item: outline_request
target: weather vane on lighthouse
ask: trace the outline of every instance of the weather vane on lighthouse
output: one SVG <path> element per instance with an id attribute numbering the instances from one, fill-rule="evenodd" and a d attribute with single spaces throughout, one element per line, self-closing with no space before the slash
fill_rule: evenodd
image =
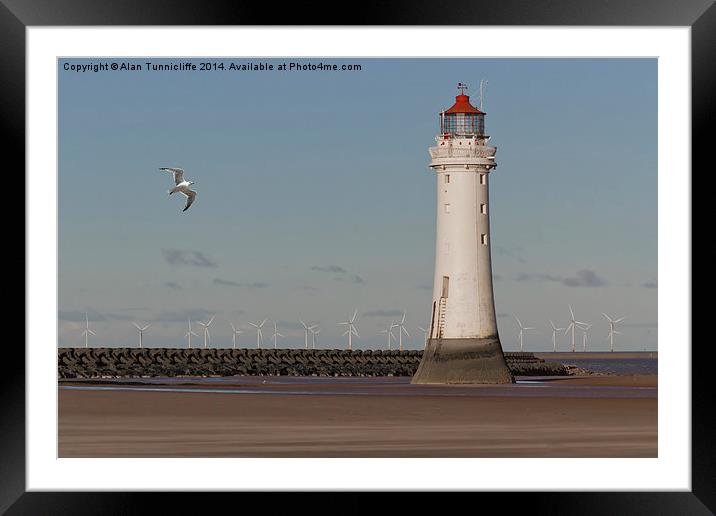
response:
<path id="1" fill-rule="evenodd" d="M 489 177 L 496 166 L 495 160 L 496 148 L 488 145 L 489 136 L 485 134 L 485 113 L 471 104 L 464 92 L 467 88 L 466 83 L 458 82 L 460 94 L 456 96 L 454 106 L 440 113 L 440 129 L 435 146 L 429 149 L 431 159 L 430 166 L 436 174 L 437 199 L 436 250 L 430 333 L 420 364 L 411 382 L 418 384 L 473 383 L 512 383 L 513 378 L 505 360 L 497 329 L 491 260 L 489 189 Z M 484 97 L 485 80 L 481 83 L 480 94 Z"/>

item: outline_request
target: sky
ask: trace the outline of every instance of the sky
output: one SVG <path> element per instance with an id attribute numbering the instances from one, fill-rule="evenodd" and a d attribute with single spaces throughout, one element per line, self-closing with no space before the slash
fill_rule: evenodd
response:
<path id="1" fill-rule="evenodd" d="M 588 349 L 608 350 L 608 323 L 601 313 L 625 318 L 614 341 L 618 350 L 657 349 L 657 63 L 656 59 L 240 59 L 142 59 L 113 61 L 143 65 L 143 70 L 73 71 L 70 65 L 104 63 L 102 59 L 59 60 L 59 253 L 58 346 L 83 346 L 84 313 L 89 313 L 93 347 L 137 345 L 138 335 L 131 321 L 152 324 L 143 337 L 145 346 L 185 346 L 186 324 L 217 315 L 211 329 L 211 347 L 231 346 L 231 323 L 247 332 L 239 336 L 240 347 L 256 347 L 256 331 L 247 323 L 265 320 L 263 347 L 271 347 L 274 320 L 280 333 L 278 347 L 304 347 L 304 332 L 298 320 L 321 325 L 316 347 L 346 347 L 345 327 L 337 324 L 359 311 L 354 349 L 387 348 L 385 334 L 378 334 L 406 311 L 405 349 L 422 349 L 431 306 L 435 237 L 436 176 L 429 168 L 428 150 L 438 130 L 439 112 L 452 106 L 459 81 L 465 82 L 476 106 L 479 80 L 489 80 L 483 106 L 491 145 L 497 146 L 497 169 L 490 174 L 491 226 L 495 299 L 499 331 L 504 351 L 518 350 L 516 315 L 524 325 L 537 328 L 524 336 L 525 351 L 552 350 L 551 320 L 566 327 L 571 303 L 577 319 L 591 324 Z M 199 195 L 186 213 L 183 195 L 167 196 L 173 177 L 158 167 L 183 167 Z M 360 64 L 360 70 L 278 70 L 280 63 Z M 146 63 L 195 63 L 196 71 L 149 71 Z M 274 70 L 228 70 L 230 64 L 271 63 Z M 572 349 L 568 336 L 558 335 L 559 349 Z M 198 70 L 201 63 L 224 64 L 225 69 Z"/>

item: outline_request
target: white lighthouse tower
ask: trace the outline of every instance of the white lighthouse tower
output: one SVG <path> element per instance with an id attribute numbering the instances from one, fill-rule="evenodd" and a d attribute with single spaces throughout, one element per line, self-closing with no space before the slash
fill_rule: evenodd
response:
<path id="1" fill-rule="evenodd" d="M 429 149 L 431 160 L 430 166 L 436 174 L 437 198 L 437 223 L 434 286 L 429 338 L 420 365 L 411 383 L 512 383 L 513 379 L 505 361 L 498 335 L 494 303 L 490 246 L 489 203 L 489 175 L 496 167 L 495 158 L 496 148 L 488 145 L 484 127 L 485 113 L 473 106 L 464 92 L 465 84 L 458 83 L 460 91 L 453 106 L 440 114 L 440 132 L 436 137 L 436 145 Z"/>

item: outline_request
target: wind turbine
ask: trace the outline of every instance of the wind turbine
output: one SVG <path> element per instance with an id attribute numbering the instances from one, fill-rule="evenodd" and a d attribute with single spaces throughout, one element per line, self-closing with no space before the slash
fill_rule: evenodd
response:
<path id="1" fill-rule="evenodd" d="M 340 325 L 347 325 L 348 329 L 344 333 L 343 335 L 348 335 L 348 349 L 352 351 L 352 335 L 354 335 L 360 339 L 359 335 L 355 329 L 355 324 L 357 323 L 356 319 L 357 315 L 357 310 L 355 310 L 352 318 L 348 321 L 337 323 Z"/>
<path id="2" fill-rule="evenodd" d="M 428 337 L 427 338 L 428 332 L 429 330 L 426 329 L 422 327 L 418 327 L 418 329 L 424 333 L 424 345 L 428 344 L 427 343 Z"/>
<path id="3" fill-rule="evenodd" d="M 277 324 L 278 323 L 274 322 L 274 332 L 272 336 L 272 337 L 274 341 L 274 349 L 278 348 L 277 347 L 277 337 L 284 337 L 284 335 L 278 332 L 277 328 Z"/>
<path id="4" fill-rule="evenodd" d="M 261 329 L 265 323 L 267 319 L 265 319 L 259 324 L 249 323 L 249 324 L 257 329 L 257 348 L 261 348 L 262 336 L 262 329 Z"/>
<path id="5" fill-rule="evenodd" d="M 309 327 L 309 331 L 311 331 L 312 337 L 312 349 L 315 349 L 315 340 L 317 335 L 320 334 L 320 328 L 317 330 L 313 329 L 317 327 L 317 325 L 313 325 Z"/>
<path id="6" fill-rule="evenodd" d="M 570 304 L 568 306 L 571 314 L 570 323 L 566 329 L 565 336 L 571 329 L 571 334 L 572 352 L 575 352 L 575 327 L 579 326 L 581 328 L 587 325 L 586 323 L 580 322 L 575 320 L 574 313 Z"/>
<path id="7" fill-rule="evenodd" d="M 189 330 L 185 333 L 184 338 L 185 336 L 188 340 L 188 348 L 191 349 L 191 337 L 192 335 L 198 337 L 198 336 L 199 335 L 192 331 L 191 326 L 190 320 L 188 318 L 188 324 Z"/>
<path id="8" fill-rule="evenodd" d="M 139 347 L 142 348 L 143 346 L 143 332 L 150 327 L 150 324 L 146 324 L 145 326 L 141 326 L 135 322 L 131 323 L 138 329 L 139 333 Z"/>
<path id="9" fill-rule="evenodd" d="M 88 338 L 89 334 L 96 336 L 96 333 L 92 331 L 89 327 L 88 315 L 86 312 L 86 327 L 82 334 L 85 338 L 85 346 L 87 349 L 88 345 Z"/>
<path id="10" fill-rule="evenodd" d="M 399 324 L 395 321 L 392 321 L 391 324 L 390 328 L 391 330 L 395 328 L 399 328 Z M 396 340 L 395 337 L 393 338 L 394 342 Z M 391 349 L 389 345 L 389 350 Z"/>
<path id="11" fill-rule="evenodd" d="M 590 328 L 591 328 L 592 324 L 584 324 L 586 325 L 582 328 L 583 332 L 583 352 L 586 352 L 587 337 L 587 333 Z"/>
<path id="12" fill-rule="evenodd" d="M 231 323 L 231 326 L 233 331 L 232 335 L 233 343 L 233 349 L 236 349 L 237 343 L 237 336 L 245 332 L 241 330 L 239 330 L 235 327 L 233 323 Z"/>
<path id="13" fill-rule="evenodd" d="M 399 331 L 399 351 L 402 352 L 403 350 L 402 338 L 403 332 L 408 336 L 410 336 L 410 334 L 409 333 L 405 327 L 404 322 L 405 324 L 406 313 L 404 312 L 401 320 L 399 324 L 398 323 Z"/>
<path id="14" fill-rule="evenodd" d="M 199 323 L 204 329 L 204 348 L 206 349 L 208 345 L 208 340 L 210 340 L 210 336 L 209 327 L 210 325 L 213 321 L 215 316 L 213 316 L 205 323 L 198 321 L 198 325 Z"/>
<path id="15" fill-rule="evenodd" d="M 395 326 L 395 321 L 391 321 L 391 324 L 389 328 L 378 332 L 387 334 L 388 346 L 389 351 L 391 348 L 391 339 L 395 341 L 395 337 L 392 331 L 392 330 Z"/>
<path id="16" fill-rule="evenodd" d="M 530 327 L 523 327 L 519 319 L 515 316 L 515 318 L 520 328 L 519 335 L 520 352 L 524 351 L 523 350 L 523 335 L 525 331 L 534 329 L 536 328 Z"/>
<path id="17" fill-rule="evenodd" d="M 308 349 L 308 334 L 310 330 L 313 334 L 312 329 L 316 327 L 316 325 L 308 326 L 300 319 L 299 318 L 299 322 L 303 325 L 305 332 L 305 349 Z"/>
<path id="18" fill-rule="evenodd" d="M 552 321 L 550 319 L 550 324 L 552 328 L 553 346 L 553 352 L 556 352 L 556 333 L 560 331 L 565 330 L 565 328 L 560 328 L 556 327 Z"/>
<path id="19" fill-rule="evenodd" d="M 612 320 L 609 316 L 604 313 L 601 314 L 609 321 L 609 327 L 610 325 L 608 337 L 610 341 L 610 351 L 613 352 L 614 348 L 613 338 L 614 334 L 621 334 L 621 332 L 615 331 L 614 326 L 618 323 L 625 319 L 625 316 L 615 320 Z"/>

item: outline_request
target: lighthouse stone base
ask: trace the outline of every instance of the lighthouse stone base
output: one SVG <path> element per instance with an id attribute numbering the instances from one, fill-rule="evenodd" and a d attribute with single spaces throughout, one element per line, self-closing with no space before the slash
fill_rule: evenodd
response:
<path id="1" fill-rule="evenodd" d="M 498 384 L 515 383 L 512 375 L 506 364 L 499 338 L 440 339 L 430 339 L 427 344 L 420 364 L 411 381 L 412 384 Z"/>

